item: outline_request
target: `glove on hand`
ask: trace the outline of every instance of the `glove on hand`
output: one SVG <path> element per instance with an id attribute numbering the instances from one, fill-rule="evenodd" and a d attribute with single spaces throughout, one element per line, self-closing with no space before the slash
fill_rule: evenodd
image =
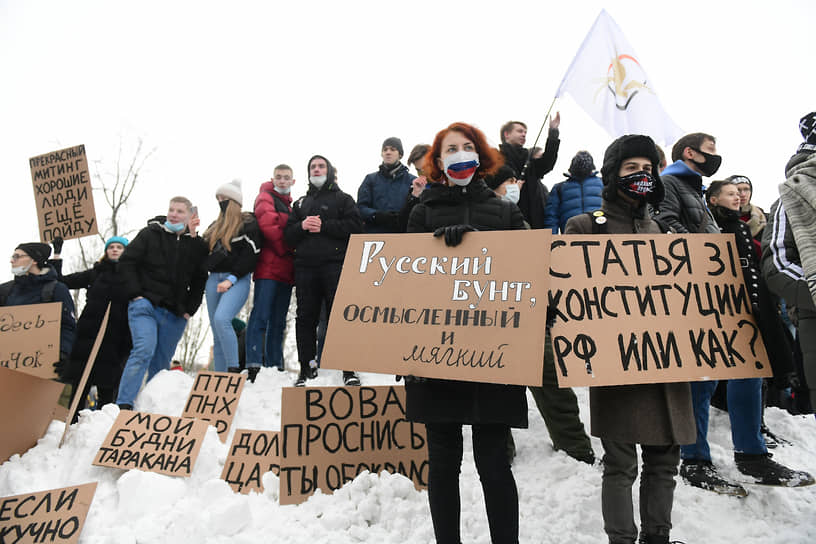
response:
<path id="1" fill-rule="evenodd" d="M 57 237 L 52 240 L 52 244 L 54 252 L 54 254 L 60 254 L 63 247 L 64 241 L 65 240 L 61 237 Z"/>
<path id="2" fill-rule="evenodd" d="M 68 355 L 64 353 L 60 353 L 60 359 L 52 365 L 58 377 L 54 380 L 63 383 L 71 383 L 70 375 L 70 363 Z"/>
<path id="3" fill-rule="evenodd" d="M 470 231 L 475 231 L 479 230 L 470 225 L 457 224 L 439 228 L 433 233 L 436 238 L 444 235 L 446 245 L 453 247 L 459 245 L 462 241 L 464 233 Z"/>

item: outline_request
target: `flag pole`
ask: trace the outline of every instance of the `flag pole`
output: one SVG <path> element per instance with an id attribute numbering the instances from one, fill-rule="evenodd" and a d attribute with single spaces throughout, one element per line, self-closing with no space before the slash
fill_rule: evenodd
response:
<path id="1" fill-rule="evenodd" d="M 544 127 L 548 122 L 551 112 L 557 98 L 555 95 L 546 114 L 533 145 L 531 148 L 524 166 L 520 174 L 520 179 L 525 180 L 526 172 L 532 159 L 533 154 L 533 150 L 537 145 Z"/>

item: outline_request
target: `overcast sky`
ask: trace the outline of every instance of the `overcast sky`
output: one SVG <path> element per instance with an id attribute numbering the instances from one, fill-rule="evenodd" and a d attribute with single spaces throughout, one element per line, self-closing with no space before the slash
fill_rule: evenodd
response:
<path id="1" fill-rule="evenodd" d="M 216 216 L 215 187 L 235 177 L 244 181 L 244 208 L 250 211 L 259 184 L 269 179 L 276 163 L 291 163 L 296 173 L 295 197 L 306 192 L 306 161 L 315 152 L 326 156 L 338 167 L 340 186 L 354 196 L 365 174 L 377 169 L 381 143 L 387 136 L 401 137 L 407 153 L 415 143 L 431 141 L 436 131 L 457 120 L 479 125 L 496 145 L 502 123 L 514 118 L 528 122 L 530 146 L 566 69 L 601 8 L 605 7 L 630 41 L 668 113 L 686 132 L 703 131 L 716 135 L 724 163 L 715 178 L 741 172 L 754 180 L 755 202 L 767 209 L 776 197 L 785 164 L 802 139 L 797 126 L 800 116 L 816 109 L 816 73 L 813 69 L 813 39 L 816 5 L 812 0 L 763 2 L 556 2 L 528 1 L 294 2 L 46 1 L 0 0 L 0 143 L 0 175 L 7 189 L 0 246 L 7 257 L 17 243 L 38 238 L 28 157 L 83 143 L 91 160 L 108 172 L 115 162 L 120 138 L 127 151 L 139 137 L 155 152 L 144 169 L 126 220 L 127 228 L 140 228 L 148 217 L 165 212 L 167 200 L 176 194 L 188 195 L 199 207 L 204 226 Z M 562 116 L 561 147 L 557 169 L 543 179 L 548 187 L 560 180 L 576 150 L 589 149 L 598 164 L 611 138 L 568 97 L 555 103 Z M 96 195 L 98 215 L 106 213 L 101 194 Z"/>

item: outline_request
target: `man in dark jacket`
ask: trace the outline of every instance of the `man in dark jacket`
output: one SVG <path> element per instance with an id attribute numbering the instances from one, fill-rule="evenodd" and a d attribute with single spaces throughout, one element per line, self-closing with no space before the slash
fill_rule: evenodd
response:
<path id="1" fill-rule="evenodd" d="M 702 178 L 712 176 L 719 168 L 722 158 L 716 154 L 716 141 L 714 137 L 704 133 L 694 133 L 683 136 L 675 143 L 672 150 L 673 163 L 660 173 L 665 185 L 665 197 L 653 215 L 664 231 L 670 231 L 680 233 L 716 233 L 720 232 L 703 199 Z"/>
<path id="2" fill-rule="evenodd" d="M 408 194 L 412 188 L 412 183 L 415 178 L 400 161 L 403 155 L 403 148 L 401 140 L 395 137 L 389 137 L 382 144 L 381 156 L 383 161 L 377 172 L 370 173 L 364 179 L 358 190 L 357 205 L 364 223 L 365 233 L 391 233 L 400 232 L 400 211 L 404 205 Z"/>
<path id="3" fill-rule="evenodd" d="M 207 278 L 206 261 L 209 250 L 208 245 L 195 231 L 201 220 L 192 211 L 192 203 L 184 197 L 174 197 L 170 202 L 167 216 L 157 216 L 142 229 L 128 246 L 120 259 L 120 272 L 123 276 L 128 299 L 128 319 L 132 337 L 133 347 L 122 375 L 118 393 L 117 402 L 122 409 L 131 409 L 146 372 L 149 380 L 161 370 L 168 369 L 177 344 L 183 334 L 187 321 L 199 308 Z"/>
<path id="4" fill-rule="evenodd" d="M 58 280 L 57 273 L 53 267 L 46 266 L 52 249 L 48 244 L 33 242 L 18 245 L 10 258 L 14 280 L 0 285 L 0 306 L 11 306 L 58 302 L 62 303 L 60 331 L 59 361 L 55 363 L 55 368 L 62 381 L 68 370 L 69 355 L 73 346 L 76 328 L 75 307 L 68 288 Z"/>
<path id="5" fill-rule="evenodd" d="M 524 182 L 521 187 L 518 205 L 525 219 L 532 229 L 545 228 L 544 217 L 544 208 L 548 195 L 548 191 L 541 181 L 542 177 L 553 169 L 557 160 L 557 154 L 560 143 L 558 136 L 560 123 L 560 112 L 550 121 L 548 136 L 542 156 L 538 158 L 530 158 L 530 150 L 523 147 L 526 142 L 527 125 L 519 121 L 510 121 L 501 127 L 501 143 L 499 148 L 505 160 L 505 164 L 513 169 L 516 179 Z"/>
<path id="6" fill-rule="evenodd" d="M 336 171 L 329 161 L 321 155 L 315 155 L 308 162 L 309 185 L 307 195 L 294 202 L 284 233 L 285 241 L 294 251 L 296 297 L 297 305 L 296 332 L 300 373 L 295 386 L 305 386 L 306 379 L 317 377 L 317 364 L 316 360 L 317 344 L 316 332 L 322 304 L 325 303 L 329 316 L 337 287 L 350 234 L 362 233 L 362 221 L 356 204 L 351 196 L 340 190 L 336 180 Z M 344 371 L 343 376 L 345 385 L 360 385 L 359 379 L 354 372 Z"/>
<path id="7" fill-rule="evenodd" d="M 566 180 L 554 185 L 546 204 L 545 211 L 545 226 L 552 229 L 553 234 L 563 233 L 567 222 L 571 217 L 600 209 L 602 202 L 603 181 L 596 175 L 596 170 L 592 156 L 586 151 L 579 151 L 573 158 L 569 167 Z"/>

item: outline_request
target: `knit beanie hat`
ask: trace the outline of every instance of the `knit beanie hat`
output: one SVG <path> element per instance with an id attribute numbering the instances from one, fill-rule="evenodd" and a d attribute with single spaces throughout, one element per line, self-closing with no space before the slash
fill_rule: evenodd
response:
<path id="1" fill-rule="evenodd" d="M 576 178 L 583 179 L 588 177 L 596 170 L 593 159 L 589 152 L 583 150 L 576 153 L 572 160 L 568 170 L 569 174 Z"/>
<path id="2" fill-rule="evenodd" d="M 119 236 L 113 236 L 108 239 L 105 244 L 105 250 L 107 250 L 109 246 L 113 243 L 120 243 L 123 247 L 127 247 L 129 242 L 127 238 Z"/>
<path id="3" fill-rule="evenodd" d="M 242 198 L 241 179 L 235 179 L 230 182 L 222 185 L 216 190 L 216 196 L 220 195 L 236 202 L 240 206 L 242 206 Z"/>
<path id="4" fill-rule="evenodd" d="M 490 189 L 495 190 L 506 181 L 511 178 L 515 177 L 515 173 L 512 168 L 506 165 L 502 165 L 496 173 L 492 176 L 485 176 L 485 182 Z"/>
<path id="5" fill-rule="evenodd" d="M 402 143 L 400 139 L 396 137 L 390 137 L 385 139 L 381 147 L 381 151 L 387 146 L 394 147 L 398 152 L 401 159 L 403 157 L 404 151 Z"/>
<path id="6" fill-rule="evenodd" d="M 799 146 L 797 152 L 803 152 L 801 151 L 811 152 L 816 151 L 816 112 L 812 112 L 800 118 L 799 128 L 805 142 Z"/>
<path id="7" fill-rule="evenodd" d="M 51 253 L 51 246 L 48 244 L 37 242 L 33 242 L 29 243 L 21 243 L 16 248 L 25 252 L 40 268 L 44 266 Z"/>
<path id="8" fill-rule="evenodd" d="M 753 191 L 752 183 L 750 179 L 746 176 L 742 175 L 734 175 L 727 177 L 724 181 L 728 183 L 739 184 L 748 184 L 752 191 Z"/>

